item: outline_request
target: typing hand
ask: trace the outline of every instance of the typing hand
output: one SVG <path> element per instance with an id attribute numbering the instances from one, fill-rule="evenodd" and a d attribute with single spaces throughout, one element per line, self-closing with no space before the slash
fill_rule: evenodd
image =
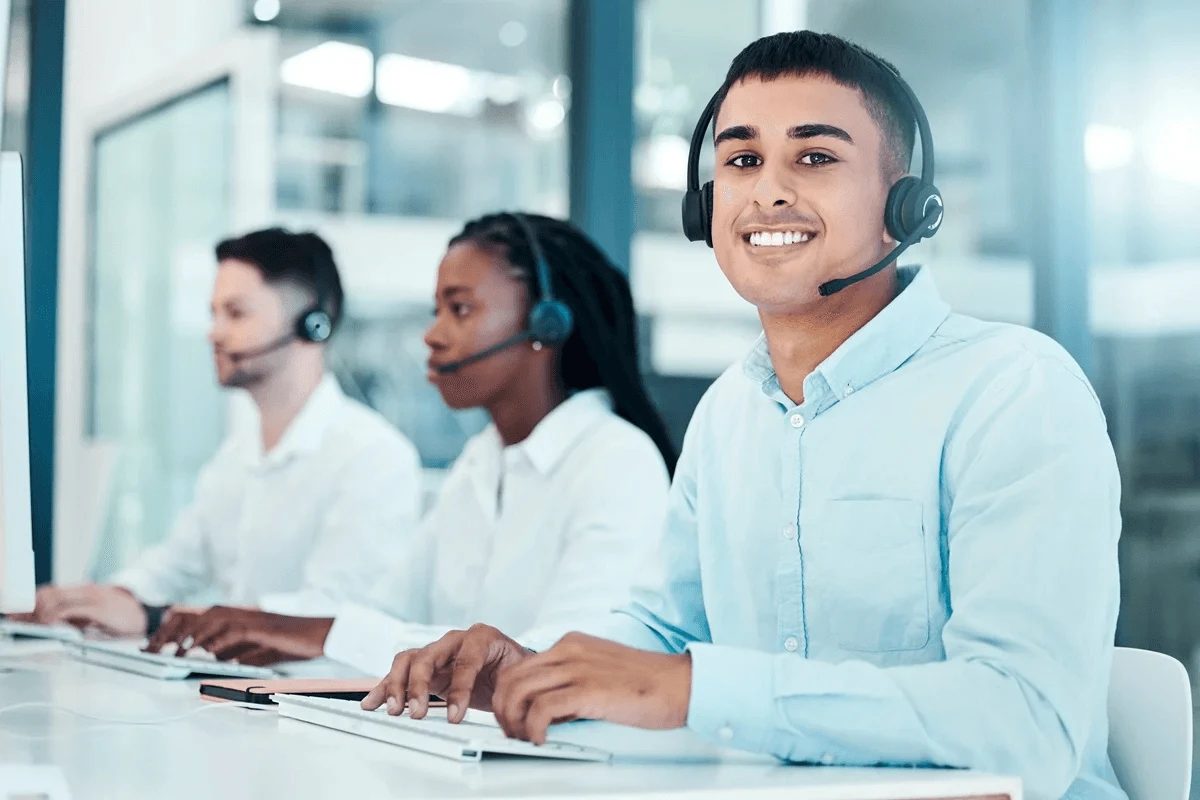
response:
<path id="1" fill-rule="evenodd" d="M 177 611 L 173 609 L 147 645 L 147 652 L 157 653 L 170 643 L 176 645 L 176 654 L 182 656 L 194 648 L 207 651 L 220 660 L 233 660 L 252 666 L 268 666 L 282 662 L 315 658 L 322 655 L 325 641 L 334 620 L 327 618 L 292 617 L 251 609 L 218 606 L 202 611 Z"/>
<path id="2" fill-rule="evenodd" d="M 395 716 L 401 714 L 407 704 L 412 718 L 421 719 L 427 714 L 430 693 L 446 698 L 448 708 L 447 719 L 454 723 L 462 722 L 468 707 L 487 711 L 492 709 L 492 698 L 498 675 L 503 670 L 532 657 L 533 653 L 494 628 L 483 625 L 476 625 L 466 631 L 452 631 L 425 648 L 402 652 L 395 657 L 391 671 L 361 703 L 365 710 L 375 710 L 386 703 L 388 714 Z"/>
<path id="3" fill-rule="evenodd" d="M 666 655 L 637 650 L 602 639 L 572 632 L 548 650 L 518 663 L 500 673 L 491 704 L 497 720 L 507 736 L 544 745 L 548 725 L 580 719 L 603 720 L 646 729 L 672 729 L 686 726 L 691 684 L 691 655 Z"/>
<path id="4" fill-rule="evenodd" d="M 141 636 L 146 632 L 146 613 L 140 602 L 126 588 L 110 585 L 86 584 L 72 587 L 43 586 L 37 591 L 34 621 L 45 624 L 67 623 L 80 628 L 97 628 L 110 636 Z"/>

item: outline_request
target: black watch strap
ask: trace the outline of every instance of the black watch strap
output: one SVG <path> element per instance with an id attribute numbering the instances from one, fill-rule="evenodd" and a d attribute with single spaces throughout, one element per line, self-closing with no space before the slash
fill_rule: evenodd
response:
<path id="1" fill-rule="evenodd" d="M 142 605 L 146 615 L 146 636 L 153 636 L 161 625 L 164 615 L 170 606 L 152 606 L 143 603 Z"/>

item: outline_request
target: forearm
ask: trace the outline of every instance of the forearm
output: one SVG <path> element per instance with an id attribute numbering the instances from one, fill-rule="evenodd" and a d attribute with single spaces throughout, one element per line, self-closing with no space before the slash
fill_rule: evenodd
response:
<path id="1" fill-rule="evenodd" d="M 852 765 L 929 765 L 966 768 L 1021 775 L 1032 797 L 1059 797 L 1078 771 L 1080 755 L 1094 710 L 1070 705 L 1088 693 L 1073 690 L 1071 677 L 1050 665 L 1037 685 L 1001 661 L 955 660 L 908 667 L 881 668 L 863 662 L 823 663 L 794 656 L 699 644 L 691 646 L 693 673 L 688 725 L 698 733 L 719 743 L 773 755 L 790 761 Z"/>

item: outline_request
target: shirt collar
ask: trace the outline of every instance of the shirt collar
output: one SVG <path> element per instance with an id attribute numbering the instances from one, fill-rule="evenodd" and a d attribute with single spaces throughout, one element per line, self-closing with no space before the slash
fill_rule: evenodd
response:
<path id="1" fill-rule="evenodd" d="M 897 273 L 900 290 L 895 299 L 840 346 L 804 380 L 805 402 L 814 401 L 822 409 L 897 369 L 923 346 L 949 315 L 950 307 L 939 295 L 929 270 L 919 267 L 900 267 Z M 743 362 L 744 373 L 760 385 L 763 392 L 774 397 L 781 395 L 778 380 L 769 354 L 766 338 L 762 335 Z"/>
<path id="2" fill-rule="evenodd" d="M 263 453 L 260 420 L 251 426 L 256 444 L 251 450 L 254 464 L 280 464 L 296 456 L 318 452 L 323 447 L 328 430 L 346 399 L 337 380 L 332 374 L 326 373 L 299 412 L 289 425 L 281 439 L 269 453 Z"/>
<path id="3" fill-rule="evenodd" d="M 597 388 L 577 392 L 558 406 L 539 422 L 524 441 L 506 448 L 506 452 L 519 452 L 524 454 L 539 473 L 547 475 L 584 434 L 590 430 L 601 420 L 612 415 L 613 405 L 610 395 L 606 390 Z"/>

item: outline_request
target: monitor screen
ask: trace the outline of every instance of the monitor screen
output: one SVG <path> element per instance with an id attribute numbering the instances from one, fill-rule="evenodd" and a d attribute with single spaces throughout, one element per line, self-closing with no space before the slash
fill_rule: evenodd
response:
<path id="1" fill-rule="evenodd" d="M 30 611 L 33 605 L 34 591 L 28 425 L 28 407 L 26 357 L 26 312 L 25 289 L 26 261 L 22 162 L 18 153 L 0 153 L 0 612 Z"/>

